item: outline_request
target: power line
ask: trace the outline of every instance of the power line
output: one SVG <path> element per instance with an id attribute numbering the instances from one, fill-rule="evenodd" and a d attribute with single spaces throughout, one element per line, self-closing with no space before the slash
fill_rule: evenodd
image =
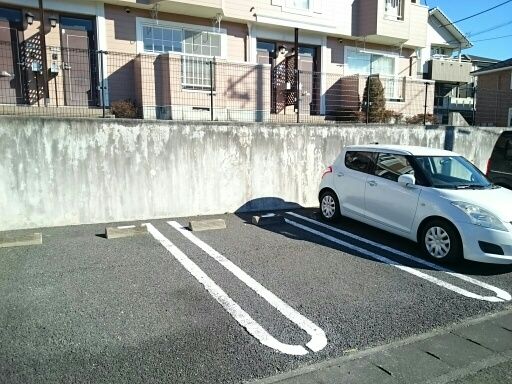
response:
<path id="1" fill-rule="evenodd" d="M 512 2 L 512 0 L 508 0 L 504 2 L 490 8 L 484 10 L 475 14 L 469 16 L 459 20 L 454 21 L 444 25 L 442 25 L 443 27 L 455 24 L 470 19 L 488 12 L 504 5 Z"/>
<path id="2" fill-rule="evenodd" d="M 508 25 L 512 24 L 512 20 L 511 20 L 504 23 L 493 26 L 484 30 L 478 31 L 474 33 L 469 33 L 465 36 L 467 40 L 471 42 L 476 42 L 473 40 L 469 40 L 471 39 L 475 36 L 476 36 L 490 32 Z M 461 42 L 458 40 L 451 40 L 446 42 L 446 44 L 459 43 Z M 482 40 L 477 40 L 480 41 Z"/>
<path id="3" fill-rule="evenodd" d="M 502 23 L 498 25 L 492 26 L 486 29 L 473 33 L 469 33 L 468 36 L 470 38 L 486 33 L 490 32 L 508 25 L 512 24 L 512 20 L 509 20 L 509 21 Z"/>
<path id="4" fill-rule="evenodd" d="M 498 36 L 491 38 L 476 40 L 472 41 L 475 42 L 480 42 L 494 40 L 501 39 L 509 37 L 512 37 L 512 34 L 507 35 L 499 36 Z"/>

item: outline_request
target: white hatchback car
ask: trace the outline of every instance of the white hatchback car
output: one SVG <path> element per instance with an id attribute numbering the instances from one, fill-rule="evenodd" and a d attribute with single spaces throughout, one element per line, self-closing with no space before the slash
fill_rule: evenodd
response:
<path id="1" fill-rule="evenodd" d="M 422 147 L 379 145 L 347 146 L 322 176 L 319 193 L 321 215 L 325 220 L 332 221 L 343 215 L 418 242 L 428 256 L 440 260 L 455 261 L 463 257 L 473 261 L 507 264 L 512 264 L 512 191 L 494 185 L 470 162 L 458 154 L 448 151 Z"/>

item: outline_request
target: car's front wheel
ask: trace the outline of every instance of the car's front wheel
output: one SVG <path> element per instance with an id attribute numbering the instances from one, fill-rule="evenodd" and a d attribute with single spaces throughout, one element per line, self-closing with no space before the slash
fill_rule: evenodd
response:
<path id="1" fill-rule="evenodd" d="M 322 218 L 327 221 L 333 221 L 337 220 L 340 216 L 340 209 L 338 199 L 334 192 L 330 191 L 327 191 L 322 194 L 320 201 L 320 210 Z"/>
<path id="2" fill-rule="evenodd" d="M 431 258 L 441 261 L 452 263 L 462 259 L 462 243 L 457 229 L 447 221 L 439 219 L 434 219 L 425 224 L 422 229 L 420 236 L 420 243 L 425 254 Z"/>

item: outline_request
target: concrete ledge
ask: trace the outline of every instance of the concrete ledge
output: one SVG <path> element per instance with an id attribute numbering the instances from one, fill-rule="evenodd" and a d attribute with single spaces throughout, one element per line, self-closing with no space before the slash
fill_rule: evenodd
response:
<path id="1" fill-rule="evenodd" d="M 284 223 L 284 217 L 276 214 L 265 214 L 267 215 L 256 216 L 252 216 L 252 224 L 259 226 L 265 226 Z"/>
<path id="2" fill-rule="evenodd" d="M 42 233 L 32 233 L 30 234 L 8 235 L 4 235 L 0 234 L 0 248 L 15 247 L 21 246 L 38 245 L 42 244 Z"/>
<path id="3" fill-rule="evenodd" d="M 143 226 L 128 226 L 126 227 L 107 227 L 105 231 L 105 235 L 107 239 L 112 239 L 130 237 L 143 235 L 148 234 L 147 227 Z"/>
<path id="4" fill-rule="evenodd" d="M 225 220 L 221 219 L 212 219 L 210 220 L 194 221 L 190 221 L 189 224 L 189 229 L 194 232 L 210 230 L 226 229 L 226 225 Z"/>

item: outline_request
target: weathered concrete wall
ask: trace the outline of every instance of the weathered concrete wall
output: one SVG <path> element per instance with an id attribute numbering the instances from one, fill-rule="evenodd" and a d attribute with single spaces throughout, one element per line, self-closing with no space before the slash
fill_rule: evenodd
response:
<path id="1" fill-rule="evenodd" d="M 443 147 L 446 129 L 402 126 L 301 126 L 289 125 L 277 126 L 252 124 L 244 125 L 209 124 L 203 123 L 186 124 L 152 121 L 139 121 L 0 117 L 0 230 L 144 219 L 230 212 L 251 208 L 286 208 L 283 201 L 309 206 L 316 205 L 317 188 L 322 170 L 332 162 L 344 145 L 377 142 Z M 498 134 L 487 129 L 478 129 L 469 135 L 462 135 L 455 148 L 483 167 Z"/>

